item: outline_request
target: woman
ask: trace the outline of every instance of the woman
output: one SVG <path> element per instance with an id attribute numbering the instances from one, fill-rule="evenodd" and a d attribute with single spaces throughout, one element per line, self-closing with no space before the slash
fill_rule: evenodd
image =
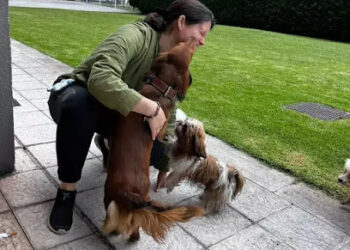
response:
<path id="1" fill-rule="evenodd" d="M 88 58 L 71 73 L 58 77 L 56 84 L 65 78 L 74 83 L 61 89 L 56 85 L 57 89 L 50 94 L 49 104 L 50 112 L 57 125 L 56 145 L 58 165 L 58 176 L 61 183 L 51 212 L 48 226 L 55 233 L 64 234 L 71 228 L 73 209 L 76 193 L 76 184 L 81 177 L 82 170 L 90 145 L 94 133 L 101 135 L 95 138 L 96 143 L 103 153 L 105 165 L 108 152 L 103 138 L 111 134 L 116 111 L 125 116 L 130 112 L 136 112 L 152 118 L 148 120 L 153 140 L 165 122 L 165 116 L 162 109 L 156 114 L 157 106 L 155 102 L 140 95 L 137 91 L 144 84 L 143 80 L 154 58 L 161 52 L 167 51 L 180 42 L 191 40 L 195 40 L 198 47 L 204 45 L 205 38 L 214 25 L 214 17 L 211 11 L 197 0 L 176 0 L 165 10 L 150 14 L 142 21 L 124 26 L 120 28 L 103 42 L 99 46 Z M 156 190 L 165 184 L 168 158 L 165 153 L 165 146 L 159 142 L 155 141 L 151 157 L 151 164 L 159 170 Z M 175 116 L 175 112 L 171 117 L 168 127 L 168 136 L 173 136 Z"/>

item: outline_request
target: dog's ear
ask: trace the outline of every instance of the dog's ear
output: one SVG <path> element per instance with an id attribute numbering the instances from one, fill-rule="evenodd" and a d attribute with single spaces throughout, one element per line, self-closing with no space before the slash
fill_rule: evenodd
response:
<path id="1" fill-rule="evenodd" d="M 206 158 L 207 157 L 205 144 L 204 140 L 201 136 L 200 133 L 196 133 L 196 135 L 194 137 L 194 150 L 196 155 L 202 157 Z"/>

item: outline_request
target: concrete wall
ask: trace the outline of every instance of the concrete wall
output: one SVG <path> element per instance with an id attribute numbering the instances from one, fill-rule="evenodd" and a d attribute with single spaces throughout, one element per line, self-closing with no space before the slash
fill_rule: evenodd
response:
<path id="1" fill-rule="evenodd" d="M 11 67 L 11 55 L 9 33 L 8 1 L 9 0 L 0 0 L 0 175 L 12 172 L 14 169 L 15 156 L 14 155 L 14 132 L 13 117 L 12 94 Z"/>

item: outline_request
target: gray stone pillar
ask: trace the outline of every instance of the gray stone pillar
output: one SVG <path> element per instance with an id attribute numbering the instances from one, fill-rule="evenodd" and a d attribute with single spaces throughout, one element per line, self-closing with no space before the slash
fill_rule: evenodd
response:
<path id="1" fill-rule="evenodd" d="M 14 135 L 13 112 L 12 92 L 11 69 L 11 56 L 9 32 L 8 0 L 4 1 L 0 0 L 0 175 L 14 171 L 15 154 L 14 151 Z"/>

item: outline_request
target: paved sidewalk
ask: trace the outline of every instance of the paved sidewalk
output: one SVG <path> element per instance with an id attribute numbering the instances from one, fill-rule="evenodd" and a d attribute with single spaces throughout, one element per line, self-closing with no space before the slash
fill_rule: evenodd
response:
<path id="1" fill-rule="evenodd" d="M 136 12 L 126 10 L 121 8 L 114 8 L 103 6 L 101 6 L 97 4 L 89 4 L 84 2 L 76 1 L 53 0 L 9 0 L 9 6 L 14 7 L 20 7 L 41 8 L 56 9 L 77 10 L 84 11 L 101 12 L 105 12 L 128 13 L 134 13 Z"/>
<path id="2" fill-rule="evenodd" d="M 179 224 L 172 229 L 164 244 L 158 244 L 149 236 L 142 234 L 141 239 L 137 244 L 129 245 L 120 237 L 105 237 L 100 232 L 105 214 L 103 206 L 103 187 L 106 176 L 102 169 L 101 153 L 92 143 L 85 165 L 82 180 L 79 184 L 73 227 L 68 235 L 61 236 L 51 233 L 46 226 L 48 216 L 58 186 L 55 150 L 55 132 L 56 126 L 50 117 L 46 103 L 49 93 L 45 90 L 59 74 L 71 71 L 70 67 L 14 40 L 11 40 L 12 56 L 13 96 L 21 106 L 14 107 L 15 138 L 16 152 L 16 172 L 0 179 L 0 232 L 16 230 L 17 235 L 10 238 L 0 239 L 0 249 L 107 249 L 111 248 L 124 249 L 350 249 L 350 214 L 339 206 L 339 202 L 304 184 L 296 182 L 294 178 L 270 168 L 259 161 L 229 146 L 216 138 L 207 136 L 208 151 L 222 160 L 236 165 L 247 178 L 246 185 L 239 197 L 226 207 L 222 214 L 193 220 L 188 223 Z M 179 202 L 188 203 L 198 202 L 198 190 L 186 184 L 183 184 L 168 195 L 164 189 L 158 193 L 151 192 L 152 199 L 173 203 Z M 155 182 L 156 172 L 152 167 L 152 184 Z"/>

